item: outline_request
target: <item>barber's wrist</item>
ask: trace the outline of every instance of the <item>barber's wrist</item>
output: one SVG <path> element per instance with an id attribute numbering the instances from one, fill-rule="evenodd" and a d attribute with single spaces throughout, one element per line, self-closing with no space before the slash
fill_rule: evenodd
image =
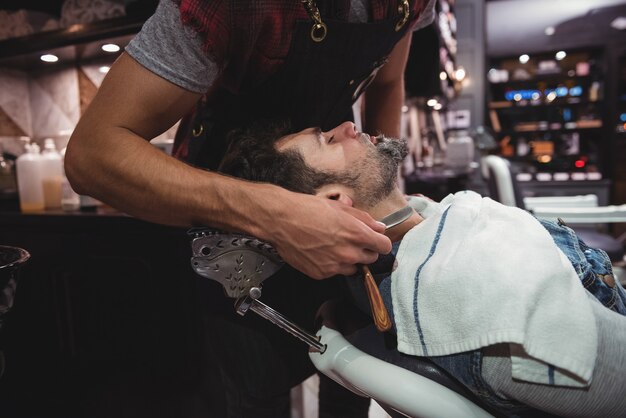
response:
<path id="1" fill-rule="evenodd" d="M 232 208 L 233 213 L 236 213 L 238 219 L 234 227 L 248 234 L 256 237 L 264 241 L 273 242 L 277 237 L 277 226 L 290 215 L 289 210 L 290 202 L 293 198 L 294 193 L 280 187 L 274 185 L 258 183 L 247 183 L 246 188 L 245 195 L 238 199 L 239 203 L 236 207 Z"/>

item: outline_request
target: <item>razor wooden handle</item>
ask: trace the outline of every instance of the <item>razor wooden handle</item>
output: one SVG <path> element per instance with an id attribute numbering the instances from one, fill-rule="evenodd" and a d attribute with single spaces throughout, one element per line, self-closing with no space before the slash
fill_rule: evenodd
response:
<path id="1" fill-rule="evenodd" d="M 365 286 L 369 301 L 375 325 L 379 332 L 383 332 L 388 331 L 392 325 L 390 317 L 384 304 L 377 285 L 376 284 L 373 276 L 368 266 L 362 265 Z"/>

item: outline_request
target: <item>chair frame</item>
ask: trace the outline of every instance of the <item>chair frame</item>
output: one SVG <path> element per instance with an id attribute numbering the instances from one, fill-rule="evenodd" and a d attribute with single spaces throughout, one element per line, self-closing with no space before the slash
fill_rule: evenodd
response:
<path id="1" fill-rule="evenodd" d="M 318 332 L 319 340 L 326 345 L 326 350 L 322 353 L 309 352 L 309 356 L 317 369 L 340 384 L 358 395 L 372 398 L 381 404 L 407 417 L 422 418 L 438 418 L 442 417 L 459 418 L 485 418 L 493 416 L 470 400 L 448 388 L 434 381 L 396 365 L 385 362 L 358 349 L 337 331 L 324 325 Z"/>

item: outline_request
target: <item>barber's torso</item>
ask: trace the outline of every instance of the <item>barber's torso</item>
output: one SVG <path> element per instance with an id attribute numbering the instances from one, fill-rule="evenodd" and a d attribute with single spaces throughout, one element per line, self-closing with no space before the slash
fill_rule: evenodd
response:
<path id="1" fill-rule="evenodd" d="M 337 2 L 319 1 L 320 21 L 326 28 L 321 27 L 313 14 L 298 1 L 297 6 L 302 8 L 301 14 L 288 29 L 291 34 L 286 55 L 276 57 L 268 76 L 255 74 L 254 63 L 239 56 L 229 59 L 237 65 L 226 66 L 216 86 L 201 101 L 187 130 L 179 135 L 175 149 L 177 155 L 196 165 L 215 170 L 227 147 L 227 133 L 236 128 L 245 127 L 257 119 L 289 120 L 294 131 L 317 125 L 326 130 L 353 118 L 352 106 L 386 61 L 393 48 L 409 29 L 416 10 L 422 1 L 412 2 L 406 14 L 402 9 L 402 1 L 389 0 L 389 11 L 378 20 L 372 21 L 371 16 L 367 16 L 368 5 L 364 3 L 352 8 L 347 19 L 337 19 L 341 12 Z M 243 53 L 254 57 L 254 44 L 249 49 L 243 48 Z"/>

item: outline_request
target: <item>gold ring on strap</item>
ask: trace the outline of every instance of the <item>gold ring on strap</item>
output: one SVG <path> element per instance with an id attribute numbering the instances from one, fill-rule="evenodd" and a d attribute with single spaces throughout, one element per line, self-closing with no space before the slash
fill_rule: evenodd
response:
<path id="1" fill-rule="evenodd" d="M 312 26 L 310 35 L 313 41 L 316 42 L 320 42 L 324 40 L 327 34 L 327 25 L 322 22 L 318 23 L 316 23 Z"/>
<path id="2" fill-rule="evenodd" d="M 398 22 L 395 27 L 396 32 L 398 31 L 405 25 L 409 18 L 410 12 L 410 8 L 408 0 L 399 0 L 398 11 L 402 16 L 401 18 Z"/>
<path id="3" fill-rule="evenodd" d="M 203 124 L 200 124 L 199 127 L 195 127 L 193 128 L 191 134 L 192 132 L 193 137 L 199 137 L 203 132 L 204 131 Z"/>
<path id="4" fill-rule="evenodd" d="M 328 32 L 328 29 L 325 23 L 323 23 L 319 10 L 316 5 L 314 0 L 300 0 L 309 16 L 314 22 L 310 33 L 311 39 L 315 42 L 320 42 L 324 40 Z M 398 0 L 398 12 L 401 16 L 401 18 L 398 22 L 395 27 L 396 32 L 400 30 L 405 25 L 409 18 L 410 14 L 410 9 L 409 0 Z"/>

